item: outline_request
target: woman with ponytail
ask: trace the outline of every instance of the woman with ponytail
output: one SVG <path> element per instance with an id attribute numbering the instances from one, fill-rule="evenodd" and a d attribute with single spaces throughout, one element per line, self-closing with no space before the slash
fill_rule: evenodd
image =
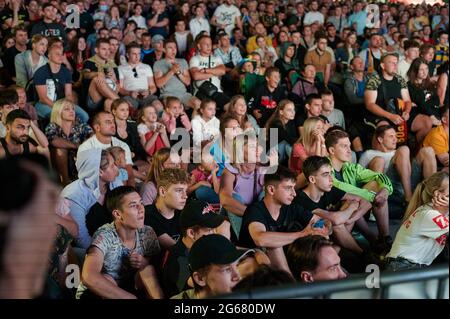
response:
<path id="1" fill-rule="evenodd" d="M 394 271 L 429 266 L 445 247 L 449 230 L 449 223 L 448 218 L 449 210 L 448 206 L 449 202 L 449 174 L 443 171 L 434 174 L 420 183 L 417 187 L 407 208 L 402 225 L 397 234 L 391 250 L 387 256 L 387 269 Z"/>

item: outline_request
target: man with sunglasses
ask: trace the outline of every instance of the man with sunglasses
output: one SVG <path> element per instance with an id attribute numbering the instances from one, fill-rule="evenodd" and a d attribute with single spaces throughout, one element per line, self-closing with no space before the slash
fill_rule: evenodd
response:
<path id="1" fill-rule="evenodd" d="M 132 42 L 127 47 L 127 52 L 128 64 L 119 66 L 120 93 L 130 104 L 133 108 L 137 109 L 145 105 L 154 104 L 157 109 L 162 111 L 162 106 L 155 94 L 157 89 L 153 77 L 153 72 L 150 66 L 141 62 L 141 48 L 138 43 Z M 160 105 L 155 105 L 156 103 Z"/>

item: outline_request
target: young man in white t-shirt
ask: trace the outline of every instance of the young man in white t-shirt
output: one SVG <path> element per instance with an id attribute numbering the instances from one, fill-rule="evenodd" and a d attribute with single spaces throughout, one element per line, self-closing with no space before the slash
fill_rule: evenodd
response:
<path id="1" fill-rule="evenodd" d="M 219 29 L 223 29 L 230 36 L 232 35 L 232 31 L 236 26 L 242 30 L 241 12 L 237 7 L 233 5 L 233 0 L 225 0 L 224 3 L 217 7 L 211 20 L 211 23 Z"/>
<path id="2" fill-rule="evenodd" d="M 141 54 L 141 47 L 136 43 L 132 43 L 128 45 L 127 50 L 128 64 L 119 66 L 120 94 L 136 109 L 153 102 L 158 110 L 162 110 L 162 104 L 154 94 L 157 90 L 153 76 L 153 72 L 150 66 L 141 62 L 140 60 Z"/>
<path id="3" fill-rule="evenodd" d="M 92 126 L 95 134 L 80 145 L 77 154 L 77 158 L 79 153 L 90 149 L 97 148 L 106 149 L 113 146 L 119 146 L 125 150 L 126 169 L 129 177 L 127 184 L 133 184 L 129 186 L 134 186 L 134 182 L 133 165 L 132 157 L 130 149 L 128 145 L 115 137 L 114 136 L 116 132 L 116 127 L 113 115 L 110 113 L 105 111 L 101 111 L 95 115 L 92 120 Z"/>
<path id="4" fill-rule="evenodd" d="M 203 35 L 198 39 L 197 46 L 199 53 L 190 60 L 190 68 L 191 76 L 194 81 L 195 95 L 201 99 L 208 98 L 212 99 L 217 103 L 217 107 L 222 111 L 228 103 L 230 98 L 224 94 L 221 88 L 221 84 L 220 77 L 226 73 L 226 69 L 225 66 L 220 58 L 213 55 L 211 38 L 207 35 Z M 204 81 L 209 81 L 217 88 L 217 92 L 216 92 L 210 96 L 206 96 L 204 92 L 200 88 Z"/>
<path id="5" fill-rule="evenodd" d="M 394 192 L 389 199 L 390 206 L 389 209 L 391 218 L 397 215 L 396 210 L 397 204 L 403 204 L 410 201 L 414 188 L 420 181 L 422 177 L 427 178 L 436 172 L 437 166 L 434 150 L 430 147 L 422 147 L 412 162 L 410 156 L 410 149 L 405 145 L 397 148 L 397 138 L 395 129 L 389 125 L 381 125 L 376 128 L 375 134 L 374 149 L 366 151 L 359 160 L 359 164 L 374 171 L 387 174 L 393 184 Z M 405 203 L 397 203 L 397 201 L 404 201 Z M 403 214 L 404 210 L 403 208 L 400 214 Z"/>

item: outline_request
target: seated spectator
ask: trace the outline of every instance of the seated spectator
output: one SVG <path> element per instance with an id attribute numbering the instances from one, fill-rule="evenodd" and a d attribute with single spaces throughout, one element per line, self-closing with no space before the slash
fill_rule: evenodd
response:
<path id="1" fill-rule="evenodd" d="M 295 281 L 291 274 L 286 271 L 274 268 L 268 265 L 261 265 L 252 273 L 245 277 L 233 288 L 233 292 L 242 292 L 252 294 L 252 290 L 265 287 L 270 287 L 283 286 L 287 284 L 294 283 Z"/>
<path id="2" fill-rule="evenodd" d="M 111 106 L 114 117 L 116 128 L 115 137 L 129 146 L 132 156 L 133 163 L 137 166 L 138 170 L 134 170 L 134 176 L 142 180 L 145 179 L 145 173 L 149 167 L 147 154 L 139 141 L 139 135 L 136 122 L 129 120 L 129 103 L 124 99 L 118 99 L 113 102 Z"/>
<path id="3" fill-rule="evenodd" d="M 325 221 L 331 222 L 333 233 L 332 235 L 336 240 L 340 247 L 345 248 L 363 257 L 363 249 L 355 240 L 352 236 L 351 231 L 356 222 L 364 216 L 371 208 L 371 204 L 357 196 L 346 193 L 334 187 L 333 186 L 332 170 L 328 157 L 310 156 L 305 162 L 303 168 L 303 172 L 309 183 L 307 187 L 300 191 L 295 200 L 299 204 L 309 211 L 313 211 L 317 215 Z"/>
<path id="4" fill-rule="evenodd" d="M 353 33 L 348 34 L 346 38 L 343 46 L 336 49 L 336 71 L 345 74 L 349 68 L 351 62 L 353 58 L 357 56 L 357 52 L 356 45 L 357 36 L 355 32 L 351 32 Z"/>
<path id="5" fill-rule="evenodd" d="M 272 128 L 277 130 L 278 141 L 278 154 L 280 163 L 287 161 L 291 156 L 293 146 L 295 142 L 298 138 L 298 134 L 295 122 L 295 106 L 292 101 L 288 100 L 282 100 L 278 105 L 277 109 L 273 115 L 269 119 L 266 124 L 267 141 L 270 141 L 271 135 L 272 137 L 271 130 Z"/>
<path id="6" fill-rule="evenodd" d="M 298 72 L 300 66 L 297 59 L 295 59 L 296 53 L 296 47 L 294 43 L 288 41 L 281 44 L 280 49 L 280 58 L 275 61 L 274 66 L 277 67 L 280 72 L 281 81 L 285 85 L 289 85 L 290 88 L 291 80 L 291 74 Z"/>
<path id="7" fill-rule="evenodd" d="M 149 31 L 153 38 L 156 35 L 160 35 L 165 38 L 168 36 L 167 31 L 168 33 L 169 18 L 168 14 L 165 9 L 165 4 L 158 0 L 152 2 L 151 8 L 148 13 L 147 20 L 147 26 L 143 28 L 147 28 L 148 25 Z"/>
<path id="8" fill-rule="evenodd" d="M 189 50 L 193 45 L 194 39 L 192 34 L 190 30 L 186 30 L 187 26 L 189 26 L 189 21 L 184 20 L 181 18 L 177 18 L 179 19 L 175 19 L 175 32 L 171 35 L 169 39 L 175 42 L 177 50 L 176 58 L 185 59 L 186 55 Z M 166 51 L 166 58 L 167 56 L 167 49 Z"/>
<path id="9" fill-rule="evenodd" d="M 242 130 L 239 123 L 238 119 L 231 115 L 225 115 L 221 118 L 220 127 L 220 133 L 219 137 L 210 148 L 210 153 L 219 167 L 217 174 L 218 177 L 220 177 L 225 169 L 225 165 L 231 161 L 234 155 L 232 148 L 234 141 L 235 137 L 242 133 Z"/>
<path id="10" fill-rule="evenodd" d="M 389 198 L 389 211 L 391 218 L 401 218 L 406 207 L 406 203 L 410 202 L 413 191 L 422 178 L 427 178 L 436 172 L 436 164 L 435 153 L 431 147 L 424 147 L 419 150 L 416 156 L 411 160 L 410 149 L 405 145 L 397 147 L 397 139 L 395 130 L 392 126 L 386 125 L 380 125 L 375 132 L 375 138 L 374 149 L 366 151 L 359 160 L 359 164 L 376 172 L 383 173 L 390 179 L 393 185 L 394 192 Z"/>
<path id="11" fill-rule="evenodd" d="M 217 36 L 218 40 L 218 47 L 214 51 L 214 55 L 221 58 L 224 65 L 225 65 L 226 71 L 225 75 L 222 76 L 221 81 L 223 87 L 225 91 L 230 97 L 235 92 L 237 88 L 235 83 L 236 77 L 236 72 L 233 72 L 235 68 L 239 63 L 243 59 L 238 48 L 230 44 L 230 38 L 228 34 L 224 32 L 220 32 Z"/>
<path id="12" fill-rule="evenodd" d="M 436 67 L 438 67 L 442 64 L 449 60 L 449 48 L 448 35 L 448 31 L 440 31 L 437 38 L 437 43 L 435 47 L 435 63 Z"/>
<path id="13" fill-rule="evenodd" d="M 141 62 L 140 58 L 141 54 L 141 48 L 137 43 L 133 42 L 127 46 L 127 50 L 128 64 L 119 66 L 119 71 L 120 87 L 119 91 L 134 109 L 138 109 L 147 104 L 152 103 L 160 103 L 158 99 L 155 95 L 157 89 L 153 77 L 153 72 L 150 66 Z M 161 106 L 157 106 L 158 110 L 162 108 Z"/>
<path id="14" fill-rule="evenodd" d="M 211 98 L 216 102 L 219 112 L 223 111 L 228 103 L 230 98 L 223 93 L 221 86 L 220 77 L 225 74 L 225 66 L 220 58 L 213 55 L 211 38 L 207 35 L 203 35 L 198 39 L 196 39 L 198 52 L 190 61 L 190 71 L 193 81 L 195 95 L 200 99 Z M 212 82 L 210 83 L 216 87 L 215 93 L 203 91 L 205 90 L 200 89 L 205 81 Z"/>
<path id="15" fill-rule="evenodd" d="M 28 136 L 31 128 L 34 131 L 38 130 L 37 136 L 41 138 L 47 145 L 40 145 L 47 149 L 48 146 L 48 142 L 45 135 L 41 137 L 42 133 L 35 125 L 26 111 L 18 109 L 10 111 L 6 117 L 5 124 L 6 130 L 6 134 L 4 138 L 0 138 L 0 158 L 8 158 L 14 155 L 38 153 L 38 144 Z"/>
<path id="16" fill-rule="evenodd" d="M 71 66 L 73 70 L 72 79 L 74 83 L 74 87 L 81 87 L 81 75 L 83 68 L 83 64 L 86 59 L 88 59 L 89 55 L 87 48 L 86 38 L 82 36 L 79 37 L 74 37 L 70 42 L 69 40 L 68 48 L 65 53 L 67 59 Z"/>
<path id="17" fill-rule="evenodd" d="M 164 291 L 167 296 L 172 296 L 178 294 L 183 291 L 192 288 L 193 284 L 190 273 L 188 259 L 190 250 L 192 246 L 197 240 L 203 236 L 215 233 L 215 229 L 225 222 L 224 217 L 213 212 L 212 207 L 206 202 L 198 200 L 191 200 L 186 205 L 180 214 L 181 237 L 174 246 L 170 248 L 167 258 L 163 266 L 163 271 L 162 280 Z"/>
<path id="18" fill-rule="evenodd" d="M 429 74 L 432 79 L 435 77 L 437 70 L 434 59 L 435 51 L 434 45 L 424 44 L 420 46 L 420 57 L 424 59 L 427 63 L 429 68 Z"/>
<path id="19" fill-rule="evenodd" d="M 27 98 L 27 96 L 26 92 L 24 88 L 17 85 L 14 85 L 10 87 L 10 88 L 15 90 L 17 94 L 18 98 L 17 103 L 17 107 L 27 112 L 30 116 L 32 121 L 38 126 L 38 117 L 37 112 L 34 106 L 34 105 L 31 104 Z M 3 92 L 2 95 L 4 94 Z"/>
<path id="20" fill-rule="evenodd" d="M 26 52 L 27 48 L 28 36 L 27 30 L 24 25 L 20 25 L 15 27 L 12 34 L 14 35 L 15 43 L 13 46 L 7 49 L 3 52 L 2 61 L 4 68 L 8 71 L 3 75 L 8 78 L 6 80 L 8 85 L 10 85 L 17 81 L 16 76 L 15 61 L 15 57 L 20 54 Z"/>
<path id="21" fill-rule="evenodd" d="M 320 92 L 322 100 L 322 110 L 321 115 L 327 118 L 331 126 L 337 125 L 345 129 L 345 121 L 343 112 L 339 109 L 335 109 L 335 102 L 333 92 L 327 89 Z"/>
<path id="22" fill-rule="evenodd" d="M 449 178 L 447 172 L 438 172 L 421 182 L 416 189 L 405 213 L 404 221 L 396 235 L 391 251 L 387 255 L 387 269 L 394 271 L 419 268 L 430 266 L 435 259 L 442 251 L 446 246 L 449 229 L 448 215 L 449 195 Z"/>
<path id="23" fill-rule="evenodd" d="M 200 100 L 188 92 L 188 88 L 191 84 L 191 78 L 186 60 L 176 58 L 177 54 L 177 46 L 175 40 L 167 40 L 164 42 L 165 58 L 155 62 L 153 67 L 155 82 L 161 93 L 160 96 L 163 99 L 172 96 L 179 98 L 187 110 L 189 108 L 197 110 L 200 105 Z"/>
<path id="24" fill-rule="evenodd" d="M 415 121 L 416 126 L 421 127 L 420 132 L 421 132 L 420 141 L 426 136 L 433 126 L 437 126 L 440 125 L 440 103 L 435 84 L 430 79 L 428 72 L 428 66 L 423 58 L 418 58 L 412 62 L 412 64 L 408 72 L 407 72 L 409 80 L 408 85 L 408 89 L 412 102 L 418 107 L 413 107 L 411 111 L 413 117 L 419 117 Z"/>
<path id="25" fill-rule="evenodd" d="M 359 57 L 363 60 L 364 69 L 368 74 L 372 74 L 376 72 L 380 72 L 381 71 L 380 67 L 380 63 L 382 63 L 382 54 L 384 53 L 382 47 L 382 42 L 381 35 L 375 33 L 371 33 L 369 43 L 369 47 L 363 50 L 359 53 Z"/>
<path id="26" fill-rule="evenodd" d="M 413 61 L 418 58 L 420 53 L 419 50 L 420 45 L 416 41 L 412 41 L 406 40 L 404 46 L 405 54 L 405 58 L 400 60 L 398 64 L 398 73 L 405 81 L 409 81 L 408 71 L 410 68 Z"/>
<path id="27" fill-rule="evenodd" d="M 441 121 L 441 125 L 438 126 L 432 129 L 425 138 L 423 144 L 424 147 L 429 147 L 433 148 L 435 154 L 438 161 L 438 165 L 444 167 L 444 169 L 448 171 L 449 163 L 449 109 L 448 105 L 441 108 L 442 114 Z"/>
<path id="28" fill-rule="evenodd" d="M 154 203 L 158 194 L 157 187 L 157 179 L 163 170 L 171 168 L 181 168 L 181 160 L 177 153 L 171 152 L 170 148 L 162 148 L 154 154 L 148 174 L 141 188 L 140 194 L 143 200 L 144 206 L 150 205 Z"/>
<path id="29" fill-rule="evenodd" d="M 274 112 L 279 102 L 285 98 L 285 93 L 283 88 L 280 84 L 280 74 L 277 68 L 271 67 L 266 70 L 265 76 L 266 82 L 263 86 L 257 87 L 253 93 L 248 105 L 257 121 L 261 126 L 265 125 L 267 121 Z"/>
<path id="30" fill-rule="evenodd" d="M 317 45 L 316 49 L 308 51 L 305 57 L 304 61 L 305 65 L 310 64 L 314 65 L 316 70 L 319 82 L 327 86 L 330 78 L 334 72 L 332 63 L 334 58 L 330 52 L 326 50 L 327 46 L 327 36 L 323 33 L 318 33 L 315 37 Z"/>
<path id="31" fill-rule="evenodd" d="M 151 263 L 153 258 L 159 253 L 160 249 L 155 233 L 151 227 L 144 225 L 144 209 L 139 194 L 131 187 L 122 186 L 112 190 L 106 204 L 114 219 L 112 223 L 106 224 L 99 228 L 93 237 L 84 262 L 82 274 L 82 281 L 77 291 L 77 299 L 87 299 L 96 297 L 118 299 L 134 299 L 141 295 L 156 299 L 162 298 L 163 294 L 158 282 L 155 269 Z"/>
<path id="32" fill-rule="evenodd" d="M 314 65 L 310 64 L 305 64 L 300 70 L 300 76 L 297 81 L 294 85 L 290 94 L 289 95 L 296 105 L 302 107 L 304 106 L 304 102 L 307 96 L 313 93 L 318 93 L 318 88 L 315 82 L 316 74 L 316 69 Z"/>
<path id="33" fill-rule="evenodd" d="M 292 243 L 287 250 L 286 255 L 290 269 L 296 280 L 300 282 L 309 283 L 320 281 L 335 280 L 343 279 L 347 277 L 346 271 L 341 267 L 340 258 L 334 247 L 332 242 L 320 236 L 315 235 L 299 238 Z"/>
<path id="34" fill-rule="evenodd" d="M 161 123 L 165 125 L 167 132 L 169 136 L 171 145 L 175 144 L 182 139 L 182 136 L 179 136 L 178 133 L 183 130 L 186 132 L 191 133 L 192 129 L 192 126 L 188 116 L 185 112 L 183 106 L 178 98 L 174 97 L 166 97 L 164 111 L 161 117 Z M 178 139 L 175 138 L 178 136 Z"/>
<path id="35" fill-rule="evenodd" d="M 109 112 L 101 111 L 94 116 L 92 120 L 92 127 L 94 131 L 94 135 L 85 141 L 78 147 L 77 156 L 82 152 L 89 149 L 97 148 L 106 149 L 112 146 L 119 146 L 125 150 L 126 154 L 126 158 L 127 170 L 129 178 L 129 182 L 134 186 L 134 176 L 132 166 L 133 166 L 132 155 L 129 146 L 124 142 L 115 137 L 116 133 L 116 127 L 113 115 Z"/>
<path id="36" fill-rule="evenodd" d="M 336 34 L 336 28 L 332 23 L 326 25 L 326 33 L 329 47 L 335 51 L 338 47 L 342 45 L 342 41 L 339 35 Z"/>
<path id="37" fill-rule="evenodd" d="M 217 204 L 220 202 L 218 192 L 219 194 L 220 180 L 218 176 L 217 176 L 219 168 L 211 154 L 207 153 L 202 153 L 201 162 L 195 169 L 191 171 L 191 176 L 189 186 L 187 191 L 189 195 L 194 193 L 196 198 L 203 201 L 207 202 L 211 204 Z"/>
<path id="38" fill-rule="evenodd" d="M 18 95 L 16 91 L 11 89 L 7 89 L 3 91 L 2 91 L 0 95 L 0 109 L 1 115 L 0 130 L 0 138 L 4 138 L 5 137 L 7 132 L 6 127 L 6 119 L 8 114 L 12 111 L 18 109 Z"/>
<path id="39" fill-rule="evenodd" d="M 273 46 L 271 46 L 267 45 L 266 41 L 264 36 L 260 35 L 256 37 L 257 50 L 253 50 L 260 55 L 262 63 L 263 66 L 267 68 L 269 67 L 273 67 L 276 60 L 278 60 L 278 56 L 276 51 Z"/>
<path id="40" fill-rule="evenodd" d="M 239 260 L 254 250 L 239 250 L 224 236 L 217 234 L 209 234 L 202 237 L 195 241 L 190 250 L 188 260 L 194 287 L 193 289 L 186 290 L 174 296 L 170 299 L 198 299 L 210 297 L 223 294 L 230 293 L 235 285 L 239 282 L 240 276 L 237 267 Z"/>
<path id="41" fill-rule="evenodd" d="M 303 207 L 297 204 L 291 204 L 295 196 L 295 177 L 294 173 L 280 166 L 275 173 L 266 174 L 264 178 L 264 184 L 265 196 L 263 200 L 248 206 L 245 210 L 239 240 L 240 245 L 250 248 L 257 247 L 265 248 L 271 261 L 271 264 L 283 270 L 289 271 L 285 256 L 283 251 L 283 247 L 292 243 L 295 239 L 312 234 L 319 234 L 324 236 L 328 236 L 328 230 L 327 226 L 320 228 L 313 228 L 312 224 L 319 220 Z"/>
<path id="42" fill-rule="evenodd" d="M 71 215 L 78 225 L 78 237 L 75 238 L 74 246 L 84 250 L 88 248 L 91 243 L 91 237 L 89 234 L 86 222 L 86 217 L 91 207 L 97 202 L 103 204 L 106 192 L 122 184 L 115 179 L 118 175 L 118 169 L 111 154 L 106 150 L 95 148 L 78 153 L 76 163 L 78 174 L 78 179 L 65 187 L 62 191 L 60 197 L 68 200 Z"/>
<path id="43" fill-rule="evenodd" d="M 158 194 L 155 202 L 151 205 L 145 206 L 145 224 L 151 226 L 156 233 L 160 246 L 164 249 L 168 249 L 174 245 L 180 238 L 180 231 L 179 218 L 180 212 L 184 207 L 186 203 L 187 197 L 188 177 L 186 172 L 180 169 L 174 169 L 170 168 L 162 171 L 158 176 L 156 181 Z"/>
<path id="44" fill-rule="evenodd" d="M 303 131 L 299 139 L 294 143 L 289 163 L 289 168 L 297 174 L 301 174 L 304 161 L 311 156 L 327 156 L 328 154 L 325 145 L 325 132 L 324 128 L 325 124 L 323 119 L 320 117 L 311 117 L 306 119 L 303 126 Z"/>
<path id="45" fill-rule="evenodd" d="M 66 33 L 62 24 L 56 21 L 57 15 L 57 9 L 54 4 L 50 3 L 45 3 L 42 7 L 42 13 L 43 17 L 42 20 L 34 24 L 31 30 L 30 35 L 32 38 L 36 34 L 40 34 L 46 36 L 52 35 L 50 36 L 56 37 L 65 42 L 66 42 Z"/>
<path id="46" fill-rule="evenodd" d="M 128 20 L 134 21 L 136 24 L 138 29 L 139 28 L 147 28 L 146 18 L 145 18 L 142 16 L 143 8 L 141 4 L 137 3 L 134 6 L 132 11 L 133 13 L 129 18 Z"/>
<path id="47" fill-rule="evenodd" d="M 82 75 L 83 79 L 83 84 L 84 94 L 87 98 L 86 107 L 92 111 L 99 110 L 105 110 L 110 111 L 112 102 L 119 98 L 119 74 L 117 66 L 114 61 L 110 57 L 110 45 L 108 39 L 97 39 L 95 47 L 95 55 L 84 62 Z"/>
<path id="48" fill-rule="evenodd" d="M 149 105 L 145 105 L 139 110 L 138 115 L 138 121 L 137 130 L 139 135 L 139 139 L 142 146 L 146 152 L 148 156 L 153 156 L 156 152 L 162 148 L 166 147 L 170 147 L 170 142 L 167 135 L 167 131 L 165 126 L 157 121 L 158 119 L 157 111 L 154 105 L 150 104 Z"/>
<path id="49" fill-rule="evenodd" d="M 263 187 L 263 177 L 268 168 L 261 166 L 261 157 L 262 151 L 255 135 L 243 134 L 236 137 L 236 142 L 237 147 L 232 147 L 236 152 L 236 156 L 231 156 L 232 161 L 225 164 L 225 168 L 221 176 L 221 182 L 219 194 L 221 206 L 226 212 L 230 221 L 235 236 L 239 239 L 239 234 L 245 209 L 251 204 L 259 200 Z M 278 153 L 272 149 L 268 158 L 271 166 L 278 165 Z"/>
<path id="50" fill-rule="evenodd" d="M 70 100 L 62 99 L 55 102 L 52 111 L 50 121 L 45 130 L 45 134 L 50 144 L 50 152 L 53 163 L 63 185 L 67 185 L 72 181 L 76 179 L 77 173 L 75 165 L 76 154 L 79 146 L 93 134 L 92 128 L 88 125 L 80 122 L 75 115 L 75 106 Z"/>
<path id="51" fill-rule="evenodd" d="M 148 65 L 153 68 L 155 63 L 158 61 L 162 60 L 164 57 L 164 37 L 158 34 L 153 36 L 151 40 L 151 44 L 153 51 L 148 54 L 144 56 L 142 61 L 143 63 Z"/>
<path id="52" fill-rule="evenodd" d="M 194 39 L 197 39 L 197 37 L 202 31 L 206 31 L 206 34 L 210 35 L 210 25 L 209 21 L 205 17 L 205 11 L 202 5 L 200 3 L 193 6 L 193 12 L 194 14 L 192 18 L 189 22 L 189 29 L 191 32 Z"/>
<path id="53" fill-rule="evenodd" d="M 228 110 L 225 114 L 230 115 L 236 118 L 240 124 L 242 131 L 246 131 L 250 130 L 256 132 L 254 133 L 259 134 L 260 127 L 257 123 L 256 119 L 250 114 L 248 114 L 247 109 L 247 104 L 244 96 L 240 95 L 235 95 L 231 98 Z"/>
<path id="54" fill-rule="evenodd" d="M 194 147 L 194 154 L 200 154 L 200 153 L 205 145 L 213 142 L 219 137 L 220 133 L 220 123 L 219 119 L 215 116 L 216 112 L 216 103 L 212 100 L 208 99 L 204 99 L 201 103 L 198 112 L 199 114 L 195 115 L 192 120 L 193 143 Z"/>
<path id="55" fill-rule="evenodd" d="M 51 109 L 56 101 L 62 98 L 66 98 L 74 102 L 75 97 L 74 97 L 72 89 L 72 77 L 70 72 L 63 64 L 63 48 L 56 44 L 48 47 L 48 63 L 42 66 L 35 71 L 33 82 L 37 93 L 38 99 L 37 103 L 34 105 L 40 118 L 49 119 L 51 114 Z M 75 110 L 76 114 L 83 123 L 87 123 L 89 117 L 87 113 L 78 106 L 75 106 Z"/>
<path id="56" fill-rule="evenodd" d="M 15 56 L 15 70 L 16 84 L 30 92 L 28 98 L 33 99 L 37 98 L 36 96 L 32 96 L 31 92 L 35 93 L 28 87 L 31 83 L 34 76 L 35 71 L 45 64 L 49 61 L 45 55 L 47 48 L 48 41 L 46 37 L 40 34 L 34 36 L 31 41 L 31 50 L 27 50 Z"/>
<path id="57" fill-rule="evenodd" d="M 266 43 L 267 47 L 272 47 L 272 38 L 269 36 L 267 36 L 267 30 L 264 25 L 263 23 L 259 22 L 259 19 L 258 21 L 254 26 L 254 34 L 256 35 L 253 35 L 248 39 L 246 47 L 246 52 L 251 53 L 258 49 L 257 38 L 259 36 L 263 36 Z"/>
<path id="58" fill-rule="evenodd" d="M 119 171 L 118 175 L 117 180 L 121 182 L 123 185 L 128 186 L 127 184 L 129 180 L 128 175 L 126 168 L 125 150 L 122 148 L 118 146 L 113 146 L 107 149 L 110 153 L 114 159 L 114 163 L 117 167 Z"/>
<path id="59" fill-rule="evenodd" d="M 308 118 L 313 117 L 321 117 L 322 111 L 322 100 L 320 94 L 311 93 L 313 94 L 308 95 L 305 100 L 304 111 L 299 111 L 300 115 L 296 113 L 296 124 L 300 137 L 303 133 L 303 127 L 304 123 Z M 326 117 L 324 117 L 324 121 L 327 121 Z M 328 127 L 323 130 L 326 131 Z"/>

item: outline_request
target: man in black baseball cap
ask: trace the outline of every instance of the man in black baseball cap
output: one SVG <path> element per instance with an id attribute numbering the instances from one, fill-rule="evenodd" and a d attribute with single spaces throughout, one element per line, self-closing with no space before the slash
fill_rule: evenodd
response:
<path id="1" fill-rule="evenodd" d="M 216 232 L 216 228 L 220 226 L 224 223 L 224 216 L 214 213 L 213 208 L 207 202 L 194 199 L 188 202 L 180 214 L 181 239 L 170 249 L 168 256 L 163 266 L 163 276 L 162 285 L 166 296 L 170 297 L 182 291 L 193 287 L 192 281 L 187 282 L 191 274 L 188 265 L 188 261 L 189 251 L 196 240 L 203 236 Z"/>
<path id="2" fill-rule="evenodd" d="M 238 262 L 248 254 L 255 251 L 251 249 L 245 250 L 238 249 L 225 237 L 218 234 L 211 234 L 202 237 L 195 242 L 191 249 L 188 260 L 194 283 L 194 289 L 186 291 L 172 298 L 176 299 L 197 298 L 203 298 L 223 294 L 230 293 L 232 289 L 241 279 L 237 268 Z"/>

